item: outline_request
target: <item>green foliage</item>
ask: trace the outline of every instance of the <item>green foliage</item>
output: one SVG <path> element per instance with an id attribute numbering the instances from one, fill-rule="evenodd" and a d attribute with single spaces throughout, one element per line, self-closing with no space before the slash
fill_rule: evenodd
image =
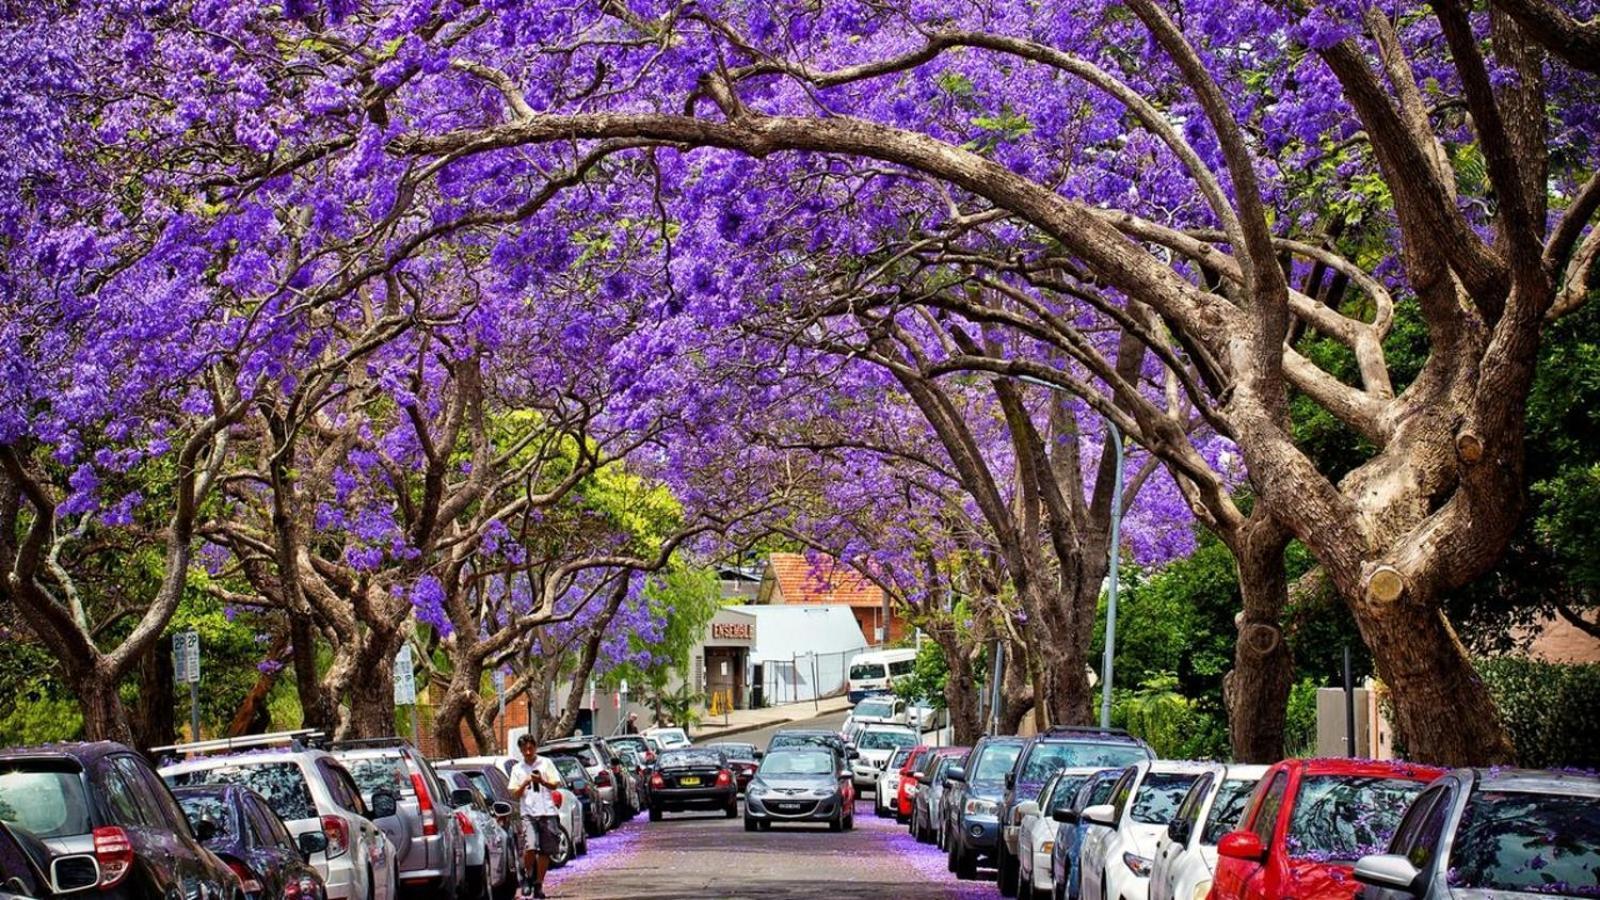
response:
<path id="1" fill-rule="evenodd" d="M 0 746 L 21 746 L 76 739 L 82 736 L 82 718 L 77 702 L 53 675 L 55 663 L 49 653 L 37 643 L 8 638 L 0 641 L 0 689 L 4 689 L 7 702 L 0 706 Z"/>
<path id="2" fill-rule="evenodd" d="M 948 666 L 940 646 L 932 640 L 924 640 L 917 653 L 911 674 L 895 681 L 893 685 L 894 693 L 910 701 L 927 699 L 934 708 L 945 708 L 946 702 L 944 692 L 949 673 Z"/>
<path id="3" fill-rule="evenodd" d="M 1476 669 L 1488 685 L 1518 753 L 1518 764 L 1536 768 L 1559 767 L 1600 768 L 1600 665 L 1563 665 L 1508 656 L 1478 661 Z"/>
<path id="4" fill-rule="evenodd" d="M 1143 681 L 1137 690 L 1117 692 L 1113 704 L 1113 723 L 1146 741 L 1160 759 L 1178 759 L 1227 758 L 1228 738 L 1225 724 L 1209 713 L 1201 710 L 1198 703 L 1178 692 L 1178 679 L 1169 673 L 1162 673 Z"/>
<path id="5" fill-rule="evenodd" d="M 197 588 L 206 579 L 203 573 L 191 577 L 191 589 L 187 591 L 167 629 L 168 635 L 195 629 L 200 634 L 201 660 L 200 706 L 202 731 L 209 735 L 219 734 L 227 727 L 260 674 L 257 666 L 272 650 L 265 617 L 256 614 L 227 609 L 221 601 Z M 180 731 L 187 726 L 190 713 L 189 693 L 185 685 L 175 685 L 176 718 Z"/>
<path id="6" fill-rule="evenodd" d="M 645 668 L 631 662 L 612 668 L 598 681 L 609 690 L 618 687 L 623 679 L 629 681 L 631 691 L 637 684 L 640 691 L 664 689 L 673 676 L 686 677 L 689 671 L 691 651 L 721 606 L 719 586 L 713 569 L 693 568 L 675 563 L 649 580 L 645 595 L 652 612 L 665 623 L 661 639 L 649 644 L 635 635 L 629 641 L 634 652 L 650 652 L 658 662 Z"/>
<path id="7" fill-rule="evenodd" d="M 1287 707 L 1284 747 L 1286 756 L 1315 756 L 1317 732 L 1317 692 L 1320 686 L 1316 679 L 1307 677 L 1301 679 L 1292 687 Z"/>
<path id="8" fill-rule="evenodd" d="M 699 707 L 706 701 L 705 694 L 693 691 L 687 683 L 673 689 L 659 688 L 654 691 L 651 697 L 651 702 L 670 723 L 689 730 L 702 719 Z"/>

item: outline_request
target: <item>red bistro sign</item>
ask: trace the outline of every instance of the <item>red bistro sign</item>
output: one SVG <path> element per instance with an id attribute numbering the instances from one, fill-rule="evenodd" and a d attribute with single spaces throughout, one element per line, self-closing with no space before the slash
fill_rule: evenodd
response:
<path id="1" fill-rule="evenodd" d="M 713 622 L 711 626 L 711 638 L 719 639 L 754 640 L 755 629 L 753 623 L 735 622 Z"/>

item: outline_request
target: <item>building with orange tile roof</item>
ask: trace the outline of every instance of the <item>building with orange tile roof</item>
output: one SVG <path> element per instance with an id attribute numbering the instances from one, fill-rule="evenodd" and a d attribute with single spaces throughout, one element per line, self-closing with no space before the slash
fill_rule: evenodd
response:
<path id="1" fill-rule="evenodd" d="M 882 589 L 855 569 L 831 556 L 821 554 L 773 553 L 768 557 L 755 603 L 774 605 L 842 605 L 850 607 L 867 642 L 872 645 L 884 644 L 886 596 Z M 887 612 L 887 641 L 893 643 L 906 635 L 907 628 L 903 615 L 890 608 Z"/>

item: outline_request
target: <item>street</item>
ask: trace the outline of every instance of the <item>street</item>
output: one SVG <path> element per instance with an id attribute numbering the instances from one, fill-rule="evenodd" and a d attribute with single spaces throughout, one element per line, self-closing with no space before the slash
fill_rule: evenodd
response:
<path id="1" fill-rule="evenodd" d="M 959 882 L 946 871 L 944 854 L 930 846 L 916 844 L 902 825 L 872 815 L 872 797 L 858 798 L 854 832 L 831 834 L 824 825 L 800 825 L 753 833 L 744 833 L 741 820 L 705 813 L 668 814 L 662 822 L 651 824 L 642 815 L 592 846 L 589 855 L 548 876 L 547 889 L 552 897 L 569 898 L 806 898 L 905 898 L 994 897 L 992 872 L 975 882 Z M 784 729 L 839 729 L 844 712 L 728 736 L 726 740 L 750 742 L 764 748 L 773 734 Z"/>

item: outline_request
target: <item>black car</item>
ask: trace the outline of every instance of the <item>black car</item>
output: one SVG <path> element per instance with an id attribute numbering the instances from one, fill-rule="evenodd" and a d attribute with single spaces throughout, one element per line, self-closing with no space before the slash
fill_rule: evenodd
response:
<path id="1" fill-rule="evenodd" d="M 11 829 L 0 822 L 0 898 L 30 898 L 34 900 L 49 900 L 96 887 L 100 881 L 100 870 L 94 854 L 71 854 L 55 856 L 44 843 L 25 831 Z"/>
<path id="2" fill-rule="evenodd" d="M 200 843 L 168 787 L 142 756 L 116 742 L 55 744 L 0 753 L 0 821 L 29 832 L 49 846 L 54 853 L 94 855 L 100 870 L 98 898 L 105 900 L 166 900 L 173 897 L 243 900 L 241 885 L 232 871 Z"/>
<path id="3" fill-rule="evenodd" d="M 720 751 L 692 747 L 664 751 L 658 757 L 656 769 L 651 776 L 649 817 L 651 821 L 661 821 L 664 812 L 701 809 L 722 810 L 728 819 L 739 815 L 737 782 L 725 756 Z"/>
<path id="4" fill-rule="evenodd" d="M 325 885 L 315 869 L 307 861 L 311 855 L 327 848 L 327 836 L 320 832 L 303 833 L 297 841 L 264 799 L 254 791 L 234 783 L 176 788 L 174 794 L 204 846 L 219 856 L 237 875 L 248 900 L 326 900 Z"/>
<path id="5" fill-rule="evenodd" d="M 853 829 L 853 804 L 850 773 L 841 757 L 830 747 L 801 744 L 768 750 L 747 792 L 745 802 L 744 827 L 746 831 L 767 830 L 775 823 L 826 822 L 832 832 Z"/>
<path id="6" fill-rule="evenodd" d="M 730 766 L 733 770 L 741 793 L 746 790 L 755 773 L 764 754 L 751 743 L 735 742 L 718 742 L 702 745 L 707 749 L 720 750 L 727 758 Z"/>
<path id="7" fill-rule="evenodd" d="M 583 823 L 588 836 L 597 837 L 605 833 L 611 822 L 609 808 L 590 782 L 586 769 L 578 758 L 570 756 L 557 756 L 551 758 L 569 789 L 578 797 L 583 809 Z"/>

